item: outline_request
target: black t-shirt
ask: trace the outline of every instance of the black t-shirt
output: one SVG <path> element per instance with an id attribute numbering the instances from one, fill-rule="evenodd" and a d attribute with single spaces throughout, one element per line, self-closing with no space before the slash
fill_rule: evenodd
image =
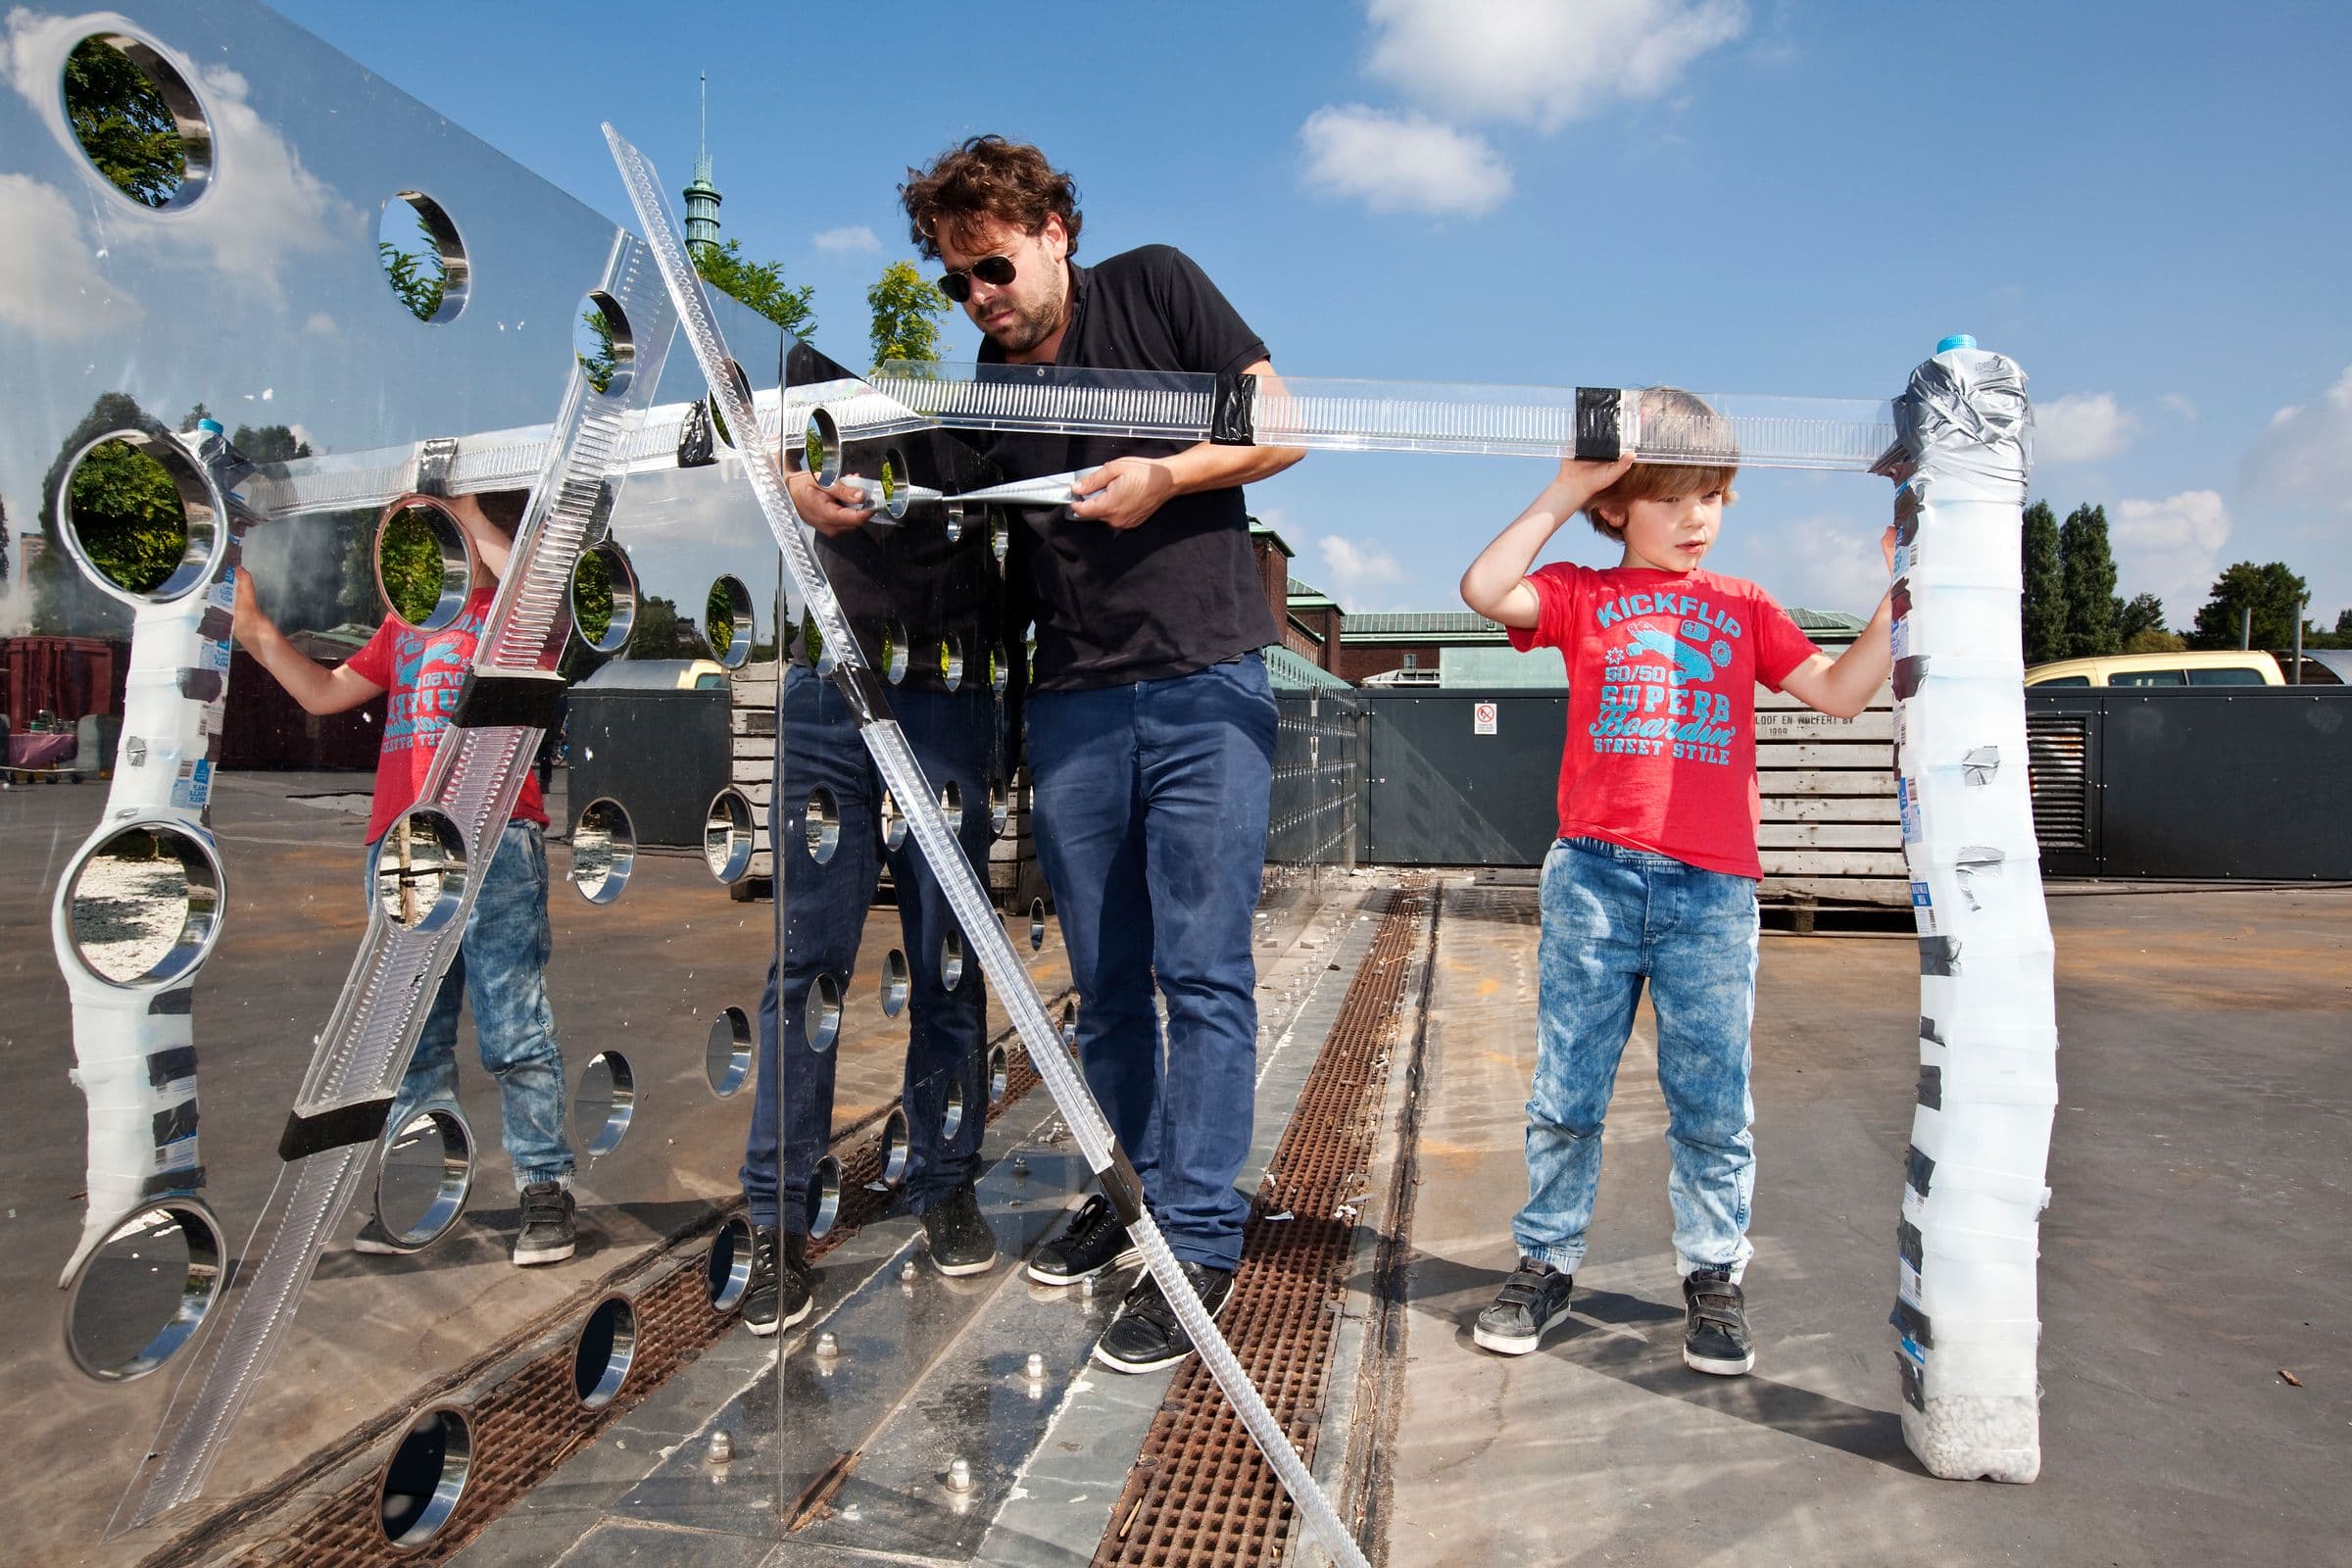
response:
<path id="1" fill-rule="evenodd" d="M 1137 528 L 1121 531 L 1050 506 L 1013 512 L 1010 584 L 1025 595 L 1012 619 L 1034 618 L 1037 643 L 1034 686 L 1043 690 L 1099 688 L 1186 674 L 1280 640 L 1251 550 L 1243 492 L 1239 486 L 1175 498 Z M 1231 374 L 1269 357 L 1266 347 L 1197 265 L 1171 246 L 1147 246 L 1109 258 L 1092 269 L 1071 264 L 1072 314 L 1054 363 L 1064 367 Z M 1164 457 L 1188 444 L 1105 437 L 1023 435 L 977 438 L 982 450 L 1011 480 L 1084 468 L 1123 456 Z M 981 363 L 1003 364 L 1003 350 L 984 338 Z"/>

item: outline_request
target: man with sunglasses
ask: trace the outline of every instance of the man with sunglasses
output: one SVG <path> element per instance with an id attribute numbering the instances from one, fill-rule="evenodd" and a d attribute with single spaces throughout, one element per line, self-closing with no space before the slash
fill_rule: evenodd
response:
<path id="1" fill-rule="evenodd" d="M 1251 550 L 1242 485 L 1279 472 L 1303 455 L 1296 450 L 1018 434 L 984 447 L 1008 479 L 1089 468 L 1074 506 L 1017 510 L 1007 577 L 1013 634 L 1033 620 L 1037 644 L 1024 715 L 1040 862 L 1054 893 L 1079 997 L 1079 1054 L 1089 1084 L 1142 1178 L 1149 1203 L 1180 1263 L 1213 1315 L 1230 1296 L 1249 1200 L 1234 1186 L 1250 1147 L 1256 1031 L 1251 920 L 1260 890 L 1278 715 L 1259 650 L 1281 637 Z M 1074 184 L 1034 147 L 980 135 L 910 173 L 900 193 L 918 248 L 948 269 L 939 286 L 982 331 L 984 365 L 1271 375 L 1267 348 L 1195 263 L 1169 246 L 1146 246 L 1084 268 L 1073 260 L 1082 224 Z M 1193 1346 L 1148 1273 L 1130 1291 L 1095 1356 L 1112 1369 L 1140 1373 L 1179 1361 Z M 1105 1199 L 1091 1196 L 1028 1265 L 1032 1279 L 1063 1286 L 1138 1260 Z M 1167 1007 L 1163 1043 L 1152 994 Z M 855 526 L 848 514 L 810 521 Z"/>

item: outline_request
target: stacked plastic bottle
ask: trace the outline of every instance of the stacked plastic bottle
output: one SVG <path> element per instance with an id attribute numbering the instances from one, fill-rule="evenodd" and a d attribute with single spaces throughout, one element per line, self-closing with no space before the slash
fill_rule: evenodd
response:
<path id="1" fill-rule="evenodd" d="M 2052 941 L 2043 900 L 2029 787 L 2020 629 L 2020 533 L 2032 430 L 2023 371 L 2007 358 L 1950 338 L 1915 372 L 1896 418 L 1912 470 L 1898 495 L 1893 636 L 1898 794 L 1921 955 L 1920 1076 L 1899 1226 L 1898 1350 L 1905 1443 L 1935 1476 L 2031 1482 L 2038 1472 L 2037 1290 L 2038 1217 L 2049 1197 L 2043 1182 L 2057 1090 Z"/>

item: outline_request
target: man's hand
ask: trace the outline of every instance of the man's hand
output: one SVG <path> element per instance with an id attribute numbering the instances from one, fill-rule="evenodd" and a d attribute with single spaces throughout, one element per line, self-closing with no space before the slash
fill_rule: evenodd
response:
<path id="1" fill-rule="evenodd" d="M 786 474 L 786 488 L 799 518 L 828 537 L 854 531 L 871 519 L 875 510 L 862 490 L 845 478 L 829 488 L 818 487 L 812 475 L 802 469 Z"/>
<path id="2" fill-rule="evenodd" d="M 1113 529 L 1126 530 L 1141 525 L 1177 494 L 1177 482 L 1164 462 L 1127 456 L 1111 460 L 1073 484 L 1073 493 L 1080 498 L 1070 509 L 1074 517 L 1103 522 Z"/>

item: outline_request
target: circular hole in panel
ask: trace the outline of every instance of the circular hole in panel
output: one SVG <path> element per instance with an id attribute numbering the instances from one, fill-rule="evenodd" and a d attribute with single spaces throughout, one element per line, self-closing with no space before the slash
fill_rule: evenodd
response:
<path id="1" fill-rule="evenodd" d="M 880 480 L 882 495 L 882 511 L 895 521 L 904 517 L 909 503 L 910 472 L 903 453 L 893 447 L 885 450 L 881 464 Z"/>
<path id="2" fill-rule="evenodd" d="M 837 419 L 826 410 L 818 407 L 808 414 L 796 455 L 798 466 L 809 474 L 819 486 L 830 487 L 840 479 L 841 440 Z"/>
<path id="3" fill-rule="evenodd" d="M 838 1217 L 843 1190 L 843 1167 L 838 1159 L 829 1154 L 819 1160 L 809 1179 L 806 1199 L 808 1239 L 819 1239 L 829 1232 Z"/>
<path id="4" fill-rule="evenodd" d="M 706 1074 L 711 1090 L 721 1098 L 730 1097 L 740 1090 L 752 1070 L 755 1044 L 751 1020 L 743 1008 L 732 1006 L 723 1007 L 711 1025 L 706 1047 Z"/>
<path id="5" fill-rule="evenodd" d="M 632 867 L 636 846 L 628 813 L 616 801 L 602 796 L 583 807 L 570 836 L 571 866 L 567 877 L 589 903 L 602 906 L 612 903 L 624 889 Z"/>
<path id="6" fill-rule="evenodd" d="M 951 834 L 959 832 L 962 818 L 962 805 L 960 788 L 956 781 L 951 779 L 942 787 L 940 805 Z"/>
<path id="7" fill-rule="evenodd" d="M 885 1186 L 894 1188 L 903 1183 L 910 1157 L 909 1120 L 903 1104 L 893 1107 L 883 1126 L 880 1143 L 880 1177 Z"/>
<path id="8" fill-rule="evenodd" d="M 803 1017 L 805 1033 L 809 1051 L 820 1053 L 831 1049 L 838 1037 L 842 1011 L 842 996 L 839 984 L 831 975 L 819 973 L 815 978 L 805 1001 Z"/>
<path id="9" fill-rule="evenodd" d="M 962 1126 L 966 1108 L 965 1096 L 961 1082 L 949 1084 L 941 1129 L 942 1141 L 953 1141 Z"/>
<path id="10" fill-rule="evenodd" d="M 721 408 L 720 401 L 715 395 L 706 394 L 706 406 L 711 420 L 713 432 L 721 444 L 732 449 L 736 443 Z M 752 393 L 748 377 L 739 363 L 730 358 L 726 362 L 728 376 L 746 404 L 751 404 Z"/>
<path id="11" fill-rule="evenodd" d="M 748 1285 L 753 1263 L 754 1241 L 751 1223 L 740 1214 L 729 1218 L 715 1234 L 706 1258 L 706 1295 L 713 1310 L 729 1313 L 739 1305 Z"/>
<path id="12" fill-rule="evenodd" d="M 1077 1004 L 1075 1000 L 1064 1004 L 1060 1020 L 1060 1031 L 1064 1047 L 1074 1053 L 1078 1049 Z"/>
<path id="13" fill-rule="evenodd" d="M 959 984 L 964 968 L 964 948 L 960 931 L 950 931 L 942 938 L 940 959 L 940 976 L 943 989 L 953 992 Z"/>
<path id="14" fill-rule="evenodd" d="M 1000 777 L 994 777 L 989 780 L 988 798 L 992 837 L 1001 837 L 1007 828 L 1009 817 L 1009 787 L 1007 781 Z"/>
<path id="15" fill-rule="evenodd" d="M 1009 1057 L 1005 1047 L 998 1045 L 991 1048 L 988 1058 L 988 1098 L 991 1105 L 1003 1103 L 1009 1092 Z"/>
<path id="16" fill-rule="evenodd" d="M 1047 933 L 1046 909 L 1043 898 L 1033 900 L 1028 918 L 1028 939 L 1033 951 L 1042 951 Z"/>
<path id="17" fill-rule="evenodd" d="M 961 684 L 965 662 L 959 639 L 950 636 L 942 639 L 938 652 L 938 662 L 945 689 L 953 694 Z"/>
<path id="18" fill-rule="evenodd" d="M 455 1105 L 437 1105 L 417 1111 L 383 1144 L 376 1176 L 374 1210 L 376 1222 L 394 1246 L 404 1250 L 419 1250 L 440 1239 L 455 1225 L 466 1207 L 473 1172 L 473 1143 L 468 1124 Z"/>
<path id="19" fill-rule="evenodd" d="M 208 956 L 220 930 L 222 875 L 212 846 L 179 825 L 162 822 L 133 822 L 115 831 L 82 858 L 74 869 L 66 906 L 68 932 L 75 956 L 90 974 L 112 985 L 130 987 L 169 983 L 193 971 Z"/>
<path id="20" fill-rule="evenodd" d="M 879 813 L 885 847 L 895 852 L 904 844 L 908 829 L 905 815 L 898 808 L 890 792 L 885 789 Z"/>
<path id="21" fill-rule="evenodd" d="M 453 916 L 463 897 L 467 872 L 465 844 L 456 823 L 436 807 L 417 806 L 394 823 L 372 851 L 371 877 L 379 906 L 392 924 L 421 933 L 436 930 Z"/>
<path id="22" fill-rule="evenodd" d="M 838 848 L 841 831 L 838 808 L 830 792 L 820 787 L 811 793 L 804 812 L 804 838 L 809 857 L 819 864 L 829 862 Z"/>
<path id="23" fill-rule="evenodd" d="M 635 1112 L 634 1073 L 623 1054 L 608 1051 L 593 1056 L 581 1070 L 573 1098 L 572 1118 L 575 1142 L 590 1158 L 600 1157 L 615 1150 L 627 1133 Z"/>
<path id="24" fill-rule="evenodd" d="M 731 575 L 723 575 L 714 580 L 706 599 L 704 622 L 706 639 L 714 659 L 725 668 L 737 669 L 750 658 L 756 632 L 751 595 L 743 581 Z"/>
<path id="25" fill-rule="evenodd" d="M 893 685 L 902 681 L 909 666 L 909 654 L 906 631 L 902 621 L 894 618 L 884 622 L 881 637 L 881 667 L 886 679 Z"/>
<path id="26" fill-rule="evenodd" d="M 452 514 L 436 501 L 413 497 L 388 508 L 379 518 L 373 545 L 373 565 L 380 597 L 392 614 L 416 630 L 430 632 L 450 626 L 463 612 L 470 590 L 473 567 L 471 544 Z"/>
<path id="27" fill-rule="evenodd" d="M 964 507 L 960 502 L 951 501 L 944 506 L 945 516 L 944 529 L 946 541 L 952 545 L 959 542 L 964 530 L 966 517 Z"/>
<path id="28" fill-rule="evenodd" d="M 989 655 L 988 677 L 992 694 L 1002 698 L 1008 686 L 1009 674 L 1009 664 L 1002 643 L 991 647 Z"/>
<path id="29" fill-rule="evenodd" d="M 595 1409 L 611 1403 L 625 1384 L 634 1361 L 637 1338 L 636 1316 L 631 1302 L 616 1294 L 602 1300 L 584 1322 L 574 1343 L 573 1369 L 575 1392 L 583 1408 Z"/>
<path id="30" fill-rule="evenodd" d="M 141 1377 L 166 1363 L 198 1331 L 217 1298 L 222 1279 L 223 1239 L 206 1206 L 192 1199 L 170 1198 L 122 1221 L 81 1264 L 70 1282 L 63 1319 L 66 1348 L 82 1372 L 100 1381 L 122 1382 Z"/>
<path id="31" fill-rule="evenodd" d="M 570 607 L 575 632 L 592 652 L 615 655 L 627 646 L 637 604 L 637 584 L 626 558 L 616 544 L 607 541 L 587 548 L 576 563 L 570 585 Z"/>
<path id="32" fill-rule="evenodd" d="M 457 1409 L 445 1406 L 426 1410 L 412 1423 L 386 1464 L 379 1485 L 379 1516 L 386 1538 L 396 1546 L 413 1548 L 424 1544 L 442 1528 L 458 1505 L 471 1467 L 471 1433 L 464 1414 Z"/>
<path id="33" fill-rule="evenodd" d="M 755 852 L 755 812 L 749 798 L 731 784 L 715 794 L 707 812 L 704 847 L 706 862 L 713 877 L 730 885 L 741 880 L 750 870 Z"/>
<path id="34" fill-rule="evenodd" d="M 584 297 L 574 328 L 574 348 L 576 357 L 591 387 L 600 394 L 616 397 L 625 391 L 633 373 L 635 353 L 629 322 L 616 301 L 601 290 L 592 290 Z"/>
<path id="35" fill-rule="evenodd" d="M 205 478 L 184 448 L 158 424 L 148 422 L 101 436 L 82 447 L 69 463 L 59 496 L 67 552 L 93 580 L 116 597 L 135 604 L 172 602 L 202 586 L 210 576 L 219 537 L 218 512 Z"/>
<path id="36" fill-rule="evenodd" d="M 437 202 L 420 192 L 406 189 L 384 203 L 378 226 L 377 247 L 379 262 L 395 298 L 421 322 L 442 323 L 454 319 L 464 309 L 470 272 L 463 241 L 455 224 Z"/>
<path id="37" fill-rule="evenodd" d="M 152 46 L 131 35 L 109 32 L 84 37 L 68 55 L 61 83 L 68 124 L 95 170 L 127 198 L 151 210 L 175 211 L 188 207 L 204 192 L 212 172 L 212 132 L 199 99 L 179 72 Z"/>
<path id="38" fill-rule="evenodd" d="M 909 963 L 904 952 L 894 948 L 887 953 L 883 965 L 880 1001 L 885 1015 L 895 1017 L 905 1004 L 910 990 Z"/>

